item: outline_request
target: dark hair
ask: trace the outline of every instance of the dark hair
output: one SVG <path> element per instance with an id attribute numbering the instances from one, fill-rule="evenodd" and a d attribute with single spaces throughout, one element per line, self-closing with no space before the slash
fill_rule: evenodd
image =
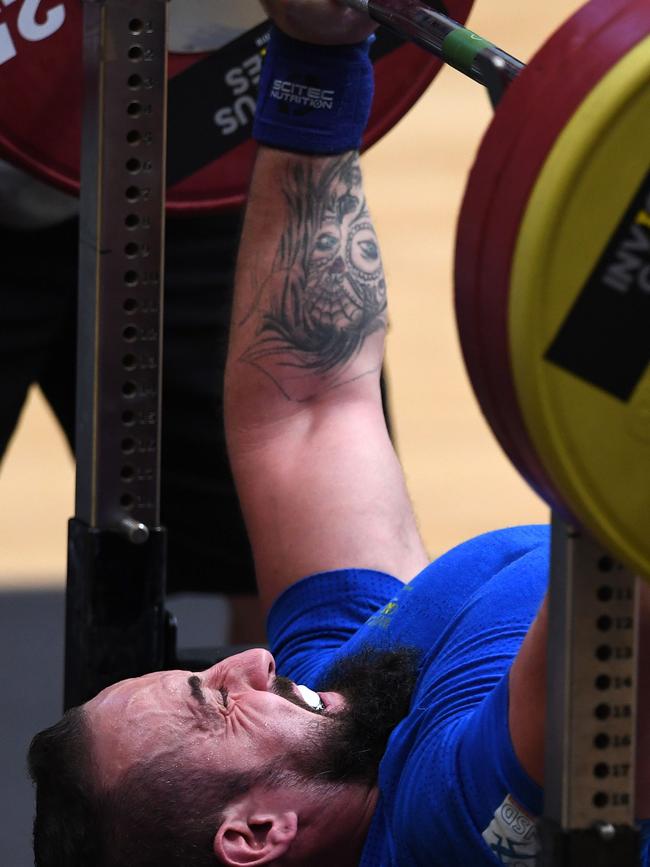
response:
<path id="1" fill-rule="evenodd" d="M 76 708 L 67 712 L 58 723 L 36 735 L 32 741 L 28 754 L 29 772 L 36 785 L 36 811 L 34 823 L 34 850 L 36 867 L 78 867 L 102 863 L 97 847 L 98 839 L 93 831 L 96 825 L 96 800 L 92 795 L 90 781 L 92 774 L 88 732 L 82 708 Z"/>
<path id="2" fill-rule="evenodd" d="M 216 858 L 213 847 L 214 836 L 222 822 L 224 810 L 229 803 L 259 783 L 274 786 L 285 782 L 285 774 L 269 766 L 248 773 L 240 772 L 220 773 L 215 770 L 184 765 L 174 754 L 165 759 L 139 763 L 130 769 L 111 793 L 103 798 L 102 812 L 104 860 L 101 867 L 214 867 Z"/>
<path id="3" fill-rule="evenodd" d="M 170 754 L 168 761 L 141 762 L 131 768 L 109 792 L 98 787 L 92 756 L 90 731 L 82 707 L 67 712 L 60 722 L 34 736 L 28 757 L 30 774 L 36 786 L 36 814 L 34 824 L 35 867 L 201 867 L 214 867 L 213 839 L 227 804 L 257 783 L 279 784 L 281 775 L 269 767 L 249 773 L 220 774 L 211 769 L 189 767 Z"/>

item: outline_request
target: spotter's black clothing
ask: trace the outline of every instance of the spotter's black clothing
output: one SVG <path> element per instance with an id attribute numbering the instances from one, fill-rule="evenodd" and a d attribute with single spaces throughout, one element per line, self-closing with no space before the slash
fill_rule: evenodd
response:
<path id="1" fill-rule="evenodd" d="M 168 219 L 166 237 L 162 441 L 161 515 L 168 532 L 168 586 L 170 591 L 209 591 L 229 594 L 255 593 L 252 558 L 227 460 L 222 415 L 222 390 L 232 292 L 232 280 L 242 215 L 237 211 L 218 215 Z M 22 229 L 0 227 L 0 454 L 4 453 L 18 421 L 30 384 L 38 383 L 72 444 L 74 439 L 78 221 L 73 219 L 48 228 Z"/>

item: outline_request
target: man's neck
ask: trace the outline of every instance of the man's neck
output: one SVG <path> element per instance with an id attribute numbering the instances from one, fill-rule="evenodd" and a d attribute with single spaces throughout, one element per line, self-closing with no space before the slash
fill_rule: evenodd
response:
<path id="1" fill-rule="evenodd" d="M 377 787 L 354 785 L 332 790 L 325 799 L 317 795 L 300 816 L 301 834 L 281 863 L 283 867 L 330 867 L 335 864 L 339 867 L 357 867 L 365 844 L 371 822 L 378 803 L 379 791 Z"/>

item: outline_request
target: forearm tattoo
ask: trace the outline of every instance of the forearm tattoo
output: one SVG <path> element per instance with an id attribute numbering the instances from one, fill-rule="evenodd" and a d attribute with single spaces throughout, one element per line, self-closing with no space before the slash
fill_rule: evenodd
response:
<path id="1" fill-rule="evenodd" d="M 386 328 L 386 285 L 376 235 L 364 200 L 357 154 L 348 154 L 318 163 L 297 159 L 286 172 L 282 191 L 287 207 L 287 222 L 270 273 L 255 285 L 256 302 L 244 321 L 252 317 L 258 322 L 255 338 L 240 359 L 256 366 L 269 376 L 289 399 L 300 400 L 370 372 L 349 364 L 360 355 L 368 336 Z M 376 370 L 382 359 L 377 357 L 369 368 Z"/>

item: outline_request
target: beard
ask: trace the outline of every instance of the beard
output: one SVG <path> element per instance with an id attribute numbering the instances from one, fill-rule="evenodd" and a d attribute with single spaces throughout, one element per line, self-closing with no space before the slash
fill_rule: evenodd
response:
<path id="1" fill-rule="evenodd" d="M 291 758 L 292 769 L 302 777 L 333 783 L 354 783 L 372 785 L 376 783 L 379 767 L 391 733 L 408 712 L 418 673 L 419 652 L 408 648 L 391 651 L 382 651 L 366 648 L 361 651 L 335 664 L 316 688 L 323 692 L 337 692 L 344 696 L 346 703 L 345 709 L 330 714 L 326 712 L 316 721 L 307 739 Z M 290 681 L 279 677 L 274 690 L 289 700 L 299 704 Z"/>

